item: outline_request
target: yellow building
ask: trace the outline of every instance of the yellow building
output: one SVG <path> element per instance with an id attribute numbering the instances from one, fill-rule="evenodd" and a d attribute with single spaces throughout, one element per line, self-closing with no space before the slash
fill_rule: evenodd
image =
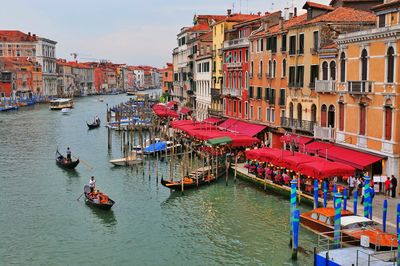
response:
<path id="1" fill-rule="evenodd" d="M 337 41 L 339 52 L 339 81 L 336 85 L 338 93 L 335 99 L 340 108 L 338 119 L 340 126 L 336 133 L 336 140 L 344 145 L 364 151 L 381 155 L 384 159 L 380 165 L 375 165 L 367 169 L 371 174 L 380 174 L 373 168 L 381 168 L 382 175 L 392 175 L 399 176 L 400 129 L 399 124 L 399 107 L 400 103 L 399 94 L 400 74 L 399 76 L 400 62 L 397 56 L 400 52 L 400 42 L 397 38 L 400 34 L 399 15 L 400 1 L 394 1 L 374 7 L 377 26 L 373 29 L 340 35 Z"/>
<path id="2" fill-rule="evenodd" d="M 222 67 L 223 63 L 223 50 L 222 50 L 225 39 L 225 32 L 231 30 L 234 25 L 240 22 L 259 17 L 261 15 L 243 14 L 232 14 L 230 9 L 228 10 L 226 18 L 216 22 L 212 26 L 213 37 L 212 56 L 212 79 L 211 98 L 212 96 L 211 107 L 209 113 L 211 115 L 217 116 L 221 116 L 222 114 L 221 92 L 223 83 L 223 71 Z"/>

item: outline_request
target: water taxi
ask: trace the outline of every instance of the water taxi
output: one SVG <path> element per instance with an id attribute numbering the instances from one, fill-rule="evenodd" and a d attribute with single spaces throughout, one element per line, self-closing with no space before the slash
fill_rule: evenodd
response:
<path id="1" fill-rule="evenodd" d="M 73 108 L 73 100 L 69 98 L 58 98 L 60 99 L 55 99 L 51 101 L 50 102 L 50 110 L 62 110 L 64 108 Z"/>

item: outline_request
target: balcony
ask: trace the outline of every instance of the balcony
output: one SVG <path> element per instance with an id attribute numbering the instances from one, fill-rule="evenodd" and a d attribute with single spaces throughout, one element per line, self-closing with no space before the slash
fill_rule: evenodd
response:
<path id="1" fill-rule="evenodd" d="M 298 56 L 299 55 L 303 55 L 304 53 L 304 49 L 300 49 L 298 50 L 297 51 Z"/>
<path id="2" fill-rule="evenodd" d="M 315 125 L 314 128 L 314 138 L 323 140 L 334 141 L 336 137 L 335 134 L 335 128 L 329 127 L 322 127 Z"/>
<path id="3" fill-rule="evenodd" d="M 236 97 L 240 97 L 242 96 L 242 92 L 241 89 L 235 88 L 223 88 L 222 93 L 223 95 L 228 96 Z"/>
<path id="4" fill-rule="evenodd" d="M 223 47 L 226 48 L 237 48 L 242 47 L 249 46 L 249 42 L 248 38 L 238 38 L 240 39 L 228 40 L 230 41 L 225 41 Z"/>
<path id="5" fill-rule="evenodd" d="M 347 84 L 347 88 L 349 93 L 352 94 L 368 94 L 373 92 L 373 82 L 371 81 L 348 81 Z"/>
<path id="6" fill-rule="evenodd" d="M 242 63 L 240 62 L 235 62 L 231 63 L 226 63 L 227 68 L 240 68 L 241 70 L 242 66 Z"/>
<path id="7" fill-rule="evenodd" d="M 208 108 L 208 112 L 209 116 L 216 117 L 221 117 L 223 116 L 223 112 L 221 110 L 210 108 Z"/>
<path id="8" fill-rule="evenodd" d="M 283 127 L 290 128 L 303 131 L 313 132 L 314 127 L 315 123 L 314 121 L 301 120 L 290 118 L 285 117 L 281 117 L 281 126 Z"/>
<path id="9" fill-rule="evenodd" d="M 336 92 L 336 81 L 334 80 L 315 80 L 315 90 L 316 92 L 327 93 L 332 93 Z"/>
<path id="10" fill-rule="evenodd" d="M 221 91 L 220 89 L 211 88 L 211 98 L 215 100 L 219 100 L 220 99 Z"/>

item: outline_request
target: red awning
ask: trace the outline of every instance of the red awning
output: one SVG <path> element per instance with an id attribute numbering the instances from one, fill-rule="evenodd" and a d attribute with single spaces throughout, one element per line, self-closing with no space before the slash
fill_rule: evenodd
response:
<path id="1" fill-rule="evenodd" d="M 318 151 L 318 154 L 323 157 L 326 157 L 331 160 L 337 162 L 343 163 L 351 166 L 360 170 L 364 169 L 368 166 L 385 158 L 383 157 L 377 156 L 361 152 L 346 148 L 334 145 L 332 145 L 327 149 Z"/>
<path id="2" fill-rule="evenodd" d="M 249 123 L 234 119 L 228 119 L 222 123 L 219 127 L 226 130 L 243 134 L 249 136 L 254 136 L 266 128 L 266 126 L 262 125 L 255 124 Z"/>
<path id="3" fill-rule="evenodd" d="M 308 143 L 314 140 L 313 139 L 312 137 L 298 135 L 296 134 L 288 134 L 290 135 L 285 135 L 281 137 L 280 138 L 281 142 L 285 142 L 288 143 L 292 142 L 293 139 L 296 144 L 300 144 L 303 145 Z"/>
<path id="4" fill-rule="evenodd" d="M 334 144 L 327 142 L 318 142 L 316 141 L 305 145 L 305 152 L 309 153 L 318 154 L 319 151 L 324 151 L 328 148 L 333 146 Z"/>
<path id="5" fill-rule="evenodd" d="M 212 124 L 218 124 L 222 122 L 223 120 L 218 118 L 210 117 L 206 119 L 201 122 Z"/>
<path id="6" fill-rule="evenodd" d="M 152 107 L 152 108 L 155 114 L 160 117 L 171 117 L 175 118 L 179 117 L 178 113 L 174 111 L 167 108 L 168 107 L 162 104 L 157 104 Z"/>
<path id="7" fill-rule="evenodd" d="M 265 148 L 256 149 L 248 151 L 246 151 L 246 158 L 253 160 L 263 161 L 266 162 L 270 162 L 274 164 L 278 164 L 282 157 L 283 158 L 290 155 L 292 153 L 289 151 L 280 149 L 272 148 L 265 147 Z"/>
<path id="8" fill-rule="evenodd" d="M 301 164 L 319 161 L 324 161 L 326 160 L 319 157 L 313 156 L 312 156 L 301 153 L 296 152 L 294 153 L 296 154 L 283 157 L 280 159 L 279 164 L 281 167 L 288 168 L 292 170 L 297 172 L 299 171 L 299 167 Z"/>
<path id="9" fill-rule="evenodd" d="M 186 107 L 182 107 L 180 110 L 180 113 L 184 115 L 186 115 L 192 111 L 190 108 Z"/>
<path id="10" fill-rule="evenodd" d="M 169 108 L 173 108 L 174 106 L 178 104 L 179 103 L 175 101 L 171 101 L 167 103 L 167 107 Z"/>
<path id="11" fill-rule="evenodd" d="M 354 175 L 355 169 L 348 165 L 336 162 L 332 162 L 324 160 L 325 161 L 318 161 L 300 164 L 298 168 L 301 173 L 308 176 L 320 179 L 328 177 L 339 176 L 343 176 Z"/>

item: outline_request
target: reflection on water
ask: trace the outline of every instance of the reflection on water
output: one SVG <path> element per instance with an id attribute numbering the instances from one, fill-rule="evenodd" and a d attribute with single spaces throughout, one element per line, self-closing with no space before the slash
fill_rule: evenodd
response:
<path id="1" fill-rule="evenodd" d="M 112 227 L 116 226 L 117 222 L 114 212 L 112 209 L 108 210 L 104 210 L 96 208 L 92 206 L 86 201 L 85 200 L 86 205 L 104 226 L 108 227 Z M 115 207 L 114 205 L 113 209 Z"/>

